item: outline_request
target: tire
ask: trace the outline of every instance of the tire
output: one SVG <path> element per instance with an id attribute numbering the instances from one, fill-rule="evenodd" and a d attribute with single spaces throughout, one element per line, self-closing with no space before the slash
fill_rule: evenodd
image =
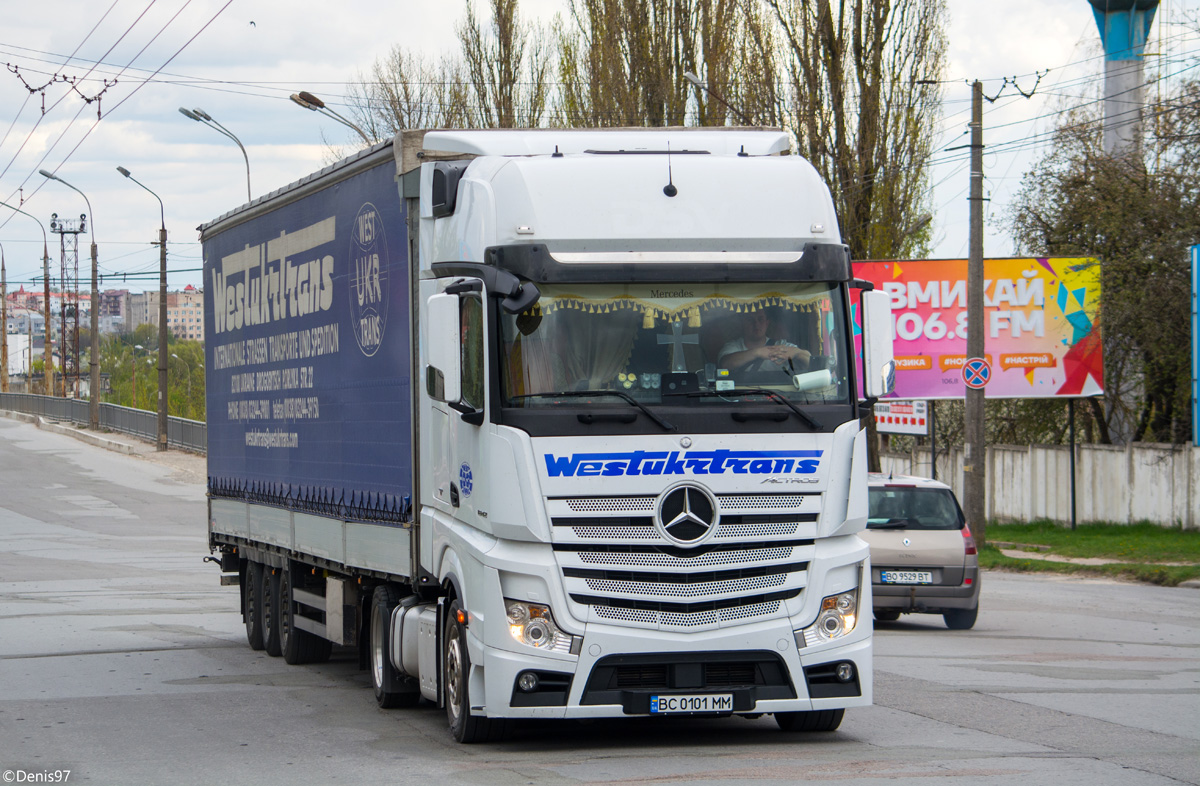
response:
<path id="1" fill-rule="evenodd" d="M 875 620 L 885 622 L 890 622 L 897 621 L 902 613 L 896 609 L 873 609 L 873 615 Z"/>
<path id="2" fill-rule="evenodd" d="M 259 563 L 248 560 L 242 586 L 243 592 L 243 612 L 248 644 L 252 650 L 259 651 L 264 650 L 261 597 L 262 567 Z"/>
<path id="3" fill-rule="evenodd" d="M 291 665 L 328 661 L 332 647 L 331 642 L 310 632 L 295 628 L 296 604 L 293 598 L 294 578 L 290 569 L 280 570 L 279 610 L 280 648 L 284 661 Z"/>
<path id="4" fill-rule="evenodd" d="M 809 711 L 775 713 L 775 720 L 782 731 L 789 732 L 831 732 L 836 730 L 840 725 L 844 716 L 845 709 L 837 709 L 835 710 Z"/>
<path id="5" fill-rule="evenodd" d="M 443 646 L 443 680 L 445 703 L 450 731 L 456 741 L 466 744 L 503 740 L 509 734 L 510 722 L 503 719 L 496 719 L 470 715 L 469 679 L 471 662 L 466 639 L 466 626 L 457 621 L 457 613 L 462 607 L 456 598 L 447 608 Z"/>
<path id="6" fill-rule="evenodd" d="M 414 706 L 420 701 L 421 694 L 415 681 L 398 673 L 391 662 L 391 623 L 393 610 L 399 605 L 400 595 L 395 586 L 384 584 L 376 587 L 373 594 L 370 613 L 368 666 L 370 670 L 377 703 L 381 708 L 388 709 Z M 402 686 L 405 690 L 395 690 Z"/>
<path id="7" fill-rule="evenodd" d="M 948 610 L 943 613 L 944 620 L 947 627 L 952 630 L 969 630 L 975 625 L 978 613 L 978 604 L 974 608 L 968 609 L 956 609 Z"/>
<path id="8" fill-rule="evenodd" d="M 260 589 L 260 603 L 264 649 L 269 656 L 276 657 L 281 654 L 279 618 L 280 614 L 279 594 L 280 584 L 280 575 L 278 570 L 264 566 L 260 572 L 261 580 L 258 585 Z"/>

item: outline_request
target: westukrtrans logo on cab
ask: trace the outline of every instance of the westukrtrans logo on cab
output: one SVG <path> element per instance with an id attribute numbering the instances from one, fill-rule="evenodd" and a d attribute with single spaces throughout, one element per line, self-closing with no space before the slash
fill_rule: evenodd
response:
<path id="1" fill-rule="evenodd" d="M 693 475 L 749 474 L 753 475 L 812 474 L 817 472 L 823 450 L 765 451 L 741 451 L 720 449 L 708 451 L 640 451 L 605 453 L 575 453 L 568 456 L 557 456 L 550 453 L 544 454 L 548 477 Z"/>

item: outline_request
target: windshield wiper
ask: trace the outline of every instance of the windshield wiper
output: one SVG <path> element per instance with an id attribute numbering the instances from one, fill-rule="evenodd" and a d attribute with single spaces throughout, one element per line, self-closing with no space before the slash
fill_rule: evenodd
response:
<path id="1" fill-rule="evenodd" d="M 666 431 L 677 431 L 677 427 L 660 417 L 632 396 L 622 391 L 606 390 L 585 390 L 583 391 L 571 391 L 549 392 L 511 396 L 512 400 L 524 399 L 542 397 L 540 398 L 571 397 L 614 396 L 622 399 L 638 409 Z"/>
<path id="2" fill-rule="evenodd" d="M 821 426 L 786 397 L 776 391 L 764 388 L 747 388 L 734 388 L 727 390 L 707 390 L 673 393 L 668 392 L 661 395 L 665 396 L 678 396 L 689 397 L 761 395 L 784 405 L 791 409 L 804 423 L 814 430 L 820 430 Z"/>
<path id="3" fill-rule="evenodd" d="M 906 518 L 891 518 L 876 524 L 868 523 L 867 529 L 898 529 L 907 528 L 916 523 L 910 519 Z"/>

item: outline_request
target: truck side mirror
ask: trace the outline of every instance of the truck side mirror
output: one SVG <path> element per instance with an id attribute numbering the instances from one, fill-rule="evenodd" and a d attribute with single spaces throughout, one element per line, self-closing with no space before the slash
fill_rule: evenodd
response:
<path id="1" fill-rule="evenodd" d="M 867 291 L 861 295 L 863 342 L 864 395 L 869 399 L 876 399 L 891 393 L 895 387 L 895 366 L 893 350 L 893 327 L 890 309 L 890 295 L 880 291 Z"/>
<path id="2" fill-rule="evenodd" d="M 426 385 L 428 394 L 436 400 L 457 403 L 461 398 L 461 376 L 460 359 L 461 353 L 459 299 L 455 294 L 441 294 L 430 297 L 427 304 L 428 326 L 428 361 Z"/>

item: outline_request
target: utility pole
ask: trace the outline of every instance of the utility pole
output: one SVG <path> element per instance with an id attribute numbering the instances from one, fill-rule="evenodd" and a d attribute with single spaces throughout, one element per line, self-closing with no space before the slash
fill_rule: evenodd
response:
<path id="1" fill-rule="evenodd" d="M 167 402 L 168 383 L 167 364 L 167 342 L 168 338 L 167 315 L 167 233 L 164 223 L 159 232 L 160 254 L 159 326 L 158 401 L 158 432 L 157 451 L 164 451 L 168 450 L 168 425 Z"/>
<path id="2" fill-rule="evenodd" d="M 967 341 L 967 358 L 985 358 L 983 239 L 983 147 L 982 114 L 983 91 L 981 81 L 972 83 L 972 101 L 970 133 L 969 250 L 967 289 L 968 332 Z M 982 544 L 986 536 L 986 449 L 984 423 L 985 397 L 983 388 L 968 388 L 966 392 L 965 413 L 964 501 L 966 517 L 975 539 Z"/>
<path id="3" fill-rule="evenodd" d="M 2 245 L 0 248 L 0 325 L 3 325 L 3 337 L 0 346 L 0 392 L 9 393 L 9 368 L 7 338 L 7 304 L 6 271 Z"/>

